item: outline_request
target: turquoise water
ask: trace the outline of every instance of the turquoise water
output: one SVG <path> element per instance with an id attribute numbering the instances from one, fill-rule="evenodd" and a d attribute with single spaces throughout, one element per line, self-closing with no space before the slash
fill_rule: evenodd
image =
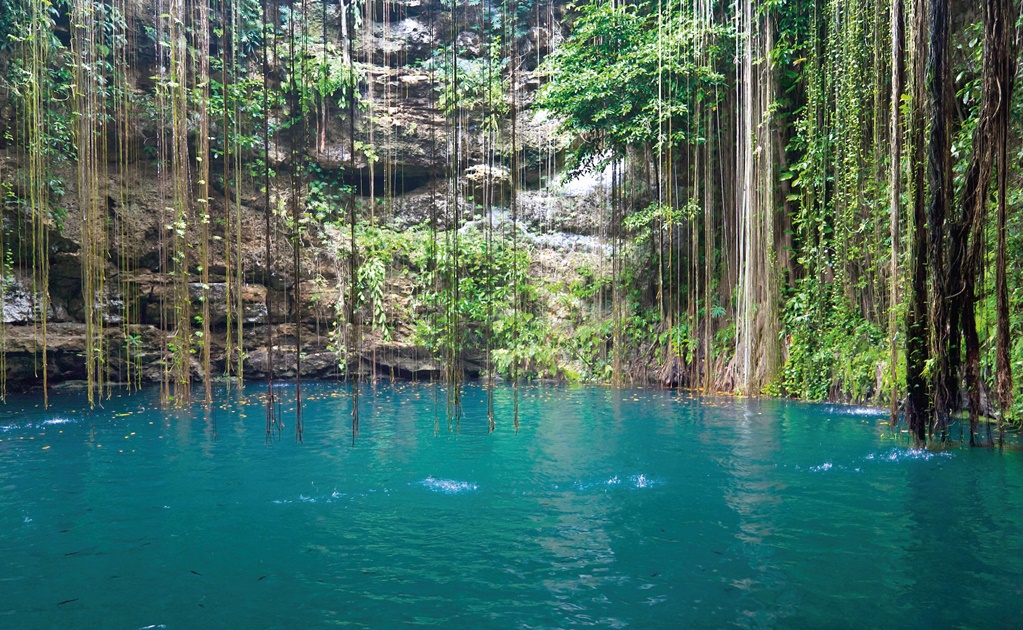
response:
<path id="1" fill-rule="evenodd" d="M 511 428 L 511 390 L 496 390 L 497 431 L 487 435 L 484 390 L 469 386 L 460 427 L 449 430 L 442 413 L 446 396 L 433 385 L 382 386 L 364 391 L 359 439 L 350 445 L 350 397 L 342 385 L 305 385 L 305 443 L 295 444 L 287 403 L 283 436 L 267 445 L 259 387 L 228 398 L 209 416 L 160 410 L 153 392 L 115 398 L 89 413 L 80 394 L 57 394 L 49 411 L 36 408 L 37 399 L 12 397 L 0 416 L 0 628 L 226 628 L 351 626 L 380 628 L 406 626 L 545 628 L 560 627 L 1000 627 L 1018 625 L 1023 608 L 1023 452 L 982 449 L 915 451 L 889 434 L 883 418 L 867 410 L 776 401 L 694 400 L 668 391 L 554 387 L 521 389 L 521 430 Z"/>

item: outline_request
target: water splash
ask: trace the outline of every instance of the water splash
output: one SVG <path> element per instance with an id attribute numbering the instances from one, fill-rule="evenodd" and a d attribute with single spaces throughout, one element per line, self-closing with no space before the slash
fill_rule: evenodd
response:
<path id="1" fill-rule="evenodd" d="M 825 412 L 829 415 L 849 416 L 858 417 L 884 417 L 889 414 L 889 410 L 879 408 L 842 405 L 833 405 L 824 405 Z"/>
<path id="2" fill-rule="evenodd" d="M 655 486 L 660 485 L 659 481 L 650 478 L 643 474 L 638 474 L 630 477 L 629 479 L 633 487 L 637 489 L 642 489 L 651 488 Z"/>
<path id="3" fill-rule="evenodd" d="M 30 422 L 23 424 L 13 423 L 0 425 L 0 432 L 4 433 L 12 431 L 23 431 L 40 430 L 52 426 L 59 426 L 76 423 L 76 419 L 72 418 L 58 417 L 36 422 Z"/>
<path id="4" fill-rule="evenodd" d="M 945 451 L 931 451 L 926 449 L 912 448 L 893 448 L 881 453 L 870 453 L 863 458 L 869 461 L 896 462 L 919 460 L 922 461 L 929 461 L 936 458 L 945 458 L 949 459 L 954 457 L 953 453 Z"/>
<path id="5" fill-rule="evenodd" d="M 61 418 L 59 417 L 46 420 L 41 423 L 41 426 L 54 425 L 60 425 L 69 424 L 75 422 L 75 420 L 71 418 Z"/>
<path id="6" fill-rule="evenodd" d="M 272 501 L 273 504 L 280 505 L 289 504 L 297 502 L 302 503 L 318 503 L 329 504 L 338 502 L 348 495 L 341 493 L 335 488 L 330 495 L 313 495 L 299 494 L 297 498 L 293 499 L 276 499 Z"/>
<path id="7" fill-rule="evenodd" d="M 438 479 L 431 476 L 417 483 L 432 491 L 447 494 L 457 494 L 478 491 L 478 486 L 476 483 L 446 479 Z"/>
<path id="8" fill-rule="evenodd" d="M 629 476 L 624 479 L 620 476 L 616 474 L 602 481 L 589 483 L 583 482 L 573 483 L 574 487 L 583 492 L 599 488 L 606 492 L 610 489 L 615 488 L 620 486 L 635 489 L 645 489 L 660 485 L 660 481 L 653 479 L 642 473 Z"/>

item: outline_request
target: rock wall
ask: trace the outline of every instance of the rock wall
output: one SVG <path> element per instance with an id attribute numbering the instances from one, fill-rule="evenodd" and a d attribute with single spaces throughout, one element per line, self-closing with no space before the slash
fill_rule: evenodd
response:
<path id="1" fill-rule="evenodd" d="M 504 190 L 492 200 L 499 210 L 508 204 L 511 174 L 505 165 L 495 165 L 483 154 L 484 131 L 470 124 L 456 132 L 438 107 L 438 74 L 431 65 L 453 36 L 463 64 L 479 63 L 490 51 L 477 27 L 453 26 L 451 9 L 438 0 L 401 0 L 378 4 L 370 28 L 360 28 L 352 47 L 363 64 L 362 103 L 355 121 L 357 146 L 372 145 L 380 161 L 370 166 L 365 150 L 351 156 L 346 111 L 336 106 L 312 117 L 303 152 L 322 175 L 355 187 L 361 215 L 368 216 L 372 202 L 375 221 L 401 230 L 434 218 L 438 228 L 449 227 L 450 205 L 457 198 L 467 222 L 479 217 L 482 190 Z M 241 292 L 246 376 L 264 377 L 269 364 L 265 341 L 272 328 L 274 367 L 283 378 L 294 374 L 297 332 L 302 331 L 302 376 L 328 379 L 343 371 L 329 337 L 347 288 L 346 235 L 329 225 L 312 225 L 303 237 L 303 272 L 297 283 L 291 269 L 291 247 L 281 221 L 274 220 L 270 262 L 265 259 L 264 199 L 256 181 L 226 196 L 224 182 L 213 178 L 209 208 L 215 227 L 227 219 L 225 204 L 241 197 L 244 281 Z M 110 153 L 109 179 L 100 185 L 108 200 L 108 281 L 96 299 L 105 314 L 106 378 L 116 383 L 132 377 L 131 365 L 141 365 L 144 380 L 161 380 L 174 317 L 173 279 L 166 271 L 167 192 L 163 174 L 149 157 L 159 134 L 154 122 L 143 117 L 130 123 L 133 161 L 123 170 L 120 157 Z M 50 225 L 49 306 L 44 326 L 38 311 L 39 295 L 32 282 L 32 262 L 24 241 L 28 219 L 17 202 L 5 205 L 3 227 L 10 264 L 3 277 L 0 340 L 5 353 L 7 388 L 24 389 L 39 385 L 44 344 L 51 382 L 84 379 L 85 330 L 81 256 L 81 223 L 73 162 L 52 164 L 66 191 L 59 201 L 68 213 L 60 226 Z M 517 198 L 521 220 L 536 233 L 531 246 L 577 256 L 581 241 L 599 232 L 604 183 L 598 178 L 561 188 L 539 187 L 554 180 L 565 139 L 557 136 L 555 122 L 528 107 L 540 80 L 535 67 L 565 35 L 563 7 L 556 5 L 537 22 L 537 11 L 516 40 L 515 72 L 505 70 L 507 115 L 502 121 L 496 153 L 509 159 L 513 110 L 525 186 Z M 392 339 L 386 342 L 366 326 L 361 352 L 343 369 L 381 376 L 420 378 L 439 376 L 442 366 L 428 351 L 409 342 L 416 314 L 407 312 L 412 289 L 400 272 L 387 276 L 384 305 L 393 328 Z M 227 367 L 225 344 L 227 269 L 224 244 L 214 228 L 208 293 L 214 334 L 213 374 L 223 374 Z M 156 58 L 151 39 L 139 36 L 135 56 L 136 97 L 153 98 Z M 289 196 L 287 173 L 291 167 L 287 133 L 282 133 L 270 149 L 278 179 L 273 183 L 274 197 L 283 208 Z M 18 197 L 25 152 L 9 142 L 0 155 L 0 170 L 14 197 Z M 485 12 L 500 8 L 483 4 L 459 7 L 458 25 L 482 24 Z M 450 145 L 452 133 L 460 133 L 460 189 L 452 195 Z M 152 23 L 153 3 L 142 0 L 133 6 L 132 22 L 141 34 Z M 189 280 L 194 315 L 200 315 L 202 287 L 194 259 Z M 463 369 L 470 377 L 485 369 L 482 355 L 463 355 Z M 328 5 L 328 29 L 339 29 L 336 5 Z M 8 130 L 16 128 L 17 107 L 6 106 Z M 602 255 L 602 246 L 589 244 L 587 255 Z M 387 202 L 373 203 L 370 191 L 378 198 L 391 191 Z M 193 360 L 193 376 L 202 378 L 197 360 Z M 215 160 L 210 171 L 218 174 L 224 166 Z M 114 128 L 109 146 L 120 146 Z M 359 321 L 371 320 L 364 306 Z"/>

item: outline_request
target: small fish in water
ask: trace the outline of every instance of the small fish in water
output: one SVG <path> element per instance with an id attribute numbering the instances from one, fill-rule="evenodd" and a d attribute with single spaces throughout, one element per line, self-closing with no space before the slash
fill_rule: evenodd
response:
<path id="1" fill-rule="evenodd" d="M 262 576 L 260 576 L 257 580 L 257 582 L 264 580 L 268 576 L 264 575 Z"/>
<path id="2" fill-rule="evenodd" d="M 199 572 L 194 570 L 190 570 L 190 574 L 191 573 L 195 575 L 200 576 L 203 575 Z"/>
<path id="3" fill-rule="evenodd" d="M 73 599 L 69 599 L 59 602 L 57 605 L 59 606 L 78 601 L 79 598 L 71 598 Z"/>

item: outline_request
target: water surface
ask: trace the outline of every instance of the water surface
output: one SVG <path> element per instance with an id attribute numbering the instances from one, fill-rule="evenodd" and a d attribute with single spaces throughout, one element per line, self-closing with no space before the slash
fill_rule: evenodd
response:
<path id="1" fill-rule="evenodd" d="M 497 430 L 488 436 L 483 388 L 466 388 L 464 419 L 448 428 L 443 388 L 413 384 L 363 389 L 360 437 L 351 445 L 349 393 L 345 385 L 306 384 L 305 443 L 296 444 L 287 403 L 282 436 L 267 443 L 260 387 L 230 394 L 211 412 L 161 410 L 153 392 L 115 397 L 89 412 L 80 393 L 57 394 L 49 411 L 38 408 L 36 398 L 12 397 L 0 416 L 0 626 L 133 628 L 403 626 L 547 628 L 562 627 L 988 627 L 1016 625 L 1023 611 L 1023 453 L 988 449 L 912 450 L 871 410 L 778 401 L 699 400 L 667 391 L 532 386 L 521 390 L 521 429 L 513 430 L 511 389 L 496 389 Z"/>

